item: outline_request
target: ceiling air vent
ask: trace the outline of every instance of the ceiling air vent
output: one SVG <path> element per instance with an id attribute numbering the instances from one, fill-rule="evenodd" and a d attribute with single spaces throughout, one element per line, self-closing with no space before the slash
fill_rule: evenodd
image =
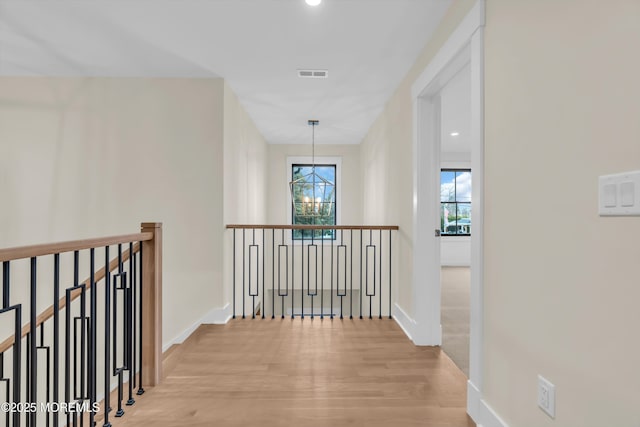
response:
<path id="1" fill-rule="evenodd" d="M 328 70 L 317 70 L 303 69 L 299 69 L 298 72 L 298 76 L 301 78 L 328 78 Z"/>

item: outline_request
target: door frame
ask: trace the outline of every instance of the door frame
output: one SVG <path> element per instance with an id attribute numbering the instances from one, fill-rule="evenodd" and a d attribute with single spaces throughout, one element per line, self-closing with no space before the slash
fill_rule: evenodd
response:
<path id="1" fill-rule="evenodd" d="M 476 420 L 480 418 L 483 377 L 483 249 L 484 179 L 484 31 L 485 5 L 484 0 L 478 0 L 466 16 L 412 86 L 414 130 L 413 141 L 413 243 L 413 303 L 414 325 L 412 337 L 416 345 L 440 345 L 442 340 L 440 313 L 441 286 L 440 281 L 440 237 L 434 237 L 434 230 L 440 228 L 439 184 L 440 180 L 440 131 L 439 92 L 454 74 L 466 64 L 470 64 L 471 80 L 471 129 L 472 207 L 473 229 L 471 239 L 470 343 L 470 355 L 469 378 L 467 390 L 467 412 Z"/>

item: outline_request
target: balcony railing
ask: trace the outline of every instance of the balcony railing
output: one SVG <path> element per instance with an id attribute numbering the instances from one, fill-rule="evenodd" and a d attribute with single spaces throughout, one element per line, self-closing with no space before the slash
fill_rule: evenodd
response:
<path id="1" fill-rule="evenodd" d="M 127 235 L 5 249 L 0 249 L 0 261 L 2 265 L 2 305 L 0 311 L 0 332 L 4 340 L 0 345 L 0 404 L 4 413 L 0 413 L 0 425 L 15 427 L 22 426 L 97 425 L 98 419 L 105 426 L 110 426 L 111 416 L 119 417 L 125 414 L 124 405 L 134 405 L 136 396 L 144 393 L 144 386 L 156 385 L 161 379 L 161 305 L 162 229 L 160 223 L 143 223 L 140 233 Z M 115 388 L 118 394 L 113 401 L 110 394 Z"/>
<path id="2" fill-rule="evenodd" d="M 232 234 L 231 242 L 233 258 L 232 277 L 232 294 L 233 316 L 257 318 L 294 316 L 327 317 L 391 318 L 393 265 L 393 232 L 399 230 L 396 226 L 256 225 L 226 225 Z"/>

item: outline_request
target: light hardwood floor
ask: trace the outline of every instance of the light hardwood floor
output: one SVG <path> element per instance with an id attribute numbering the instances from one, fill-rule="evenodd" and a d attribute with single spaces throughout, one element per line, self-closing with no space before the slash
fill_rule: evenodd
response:
<path id="1" fill-rule="evenodd" d="M 441 306 L 441 320 L 443 335 L 442 348 L 445 352 L 468 377 L 469 371 L 469 361 L 470 313 L 470 267 L 442 267 L 441 272 L 442 295 Z"/>
<path id="2" fill-rule="evenodd" d="M 475 425 L 465 413 L 466 397 L 466 378 L 438 347 L 416 347 L 404 334 L 393 320 L 288 319 L 234 320 L 225 325 L 203 325 L 182 345 L 167 357 L 165 378 L 162 384 L 146 392 L 133 407 L 126 407 L 126 416 L 112 421 L 114 426 L 257 426 L 266 427 L 277 426 L 338 427 L 343 426 L 392 427 L 397 426 L 470 427 Z"/>

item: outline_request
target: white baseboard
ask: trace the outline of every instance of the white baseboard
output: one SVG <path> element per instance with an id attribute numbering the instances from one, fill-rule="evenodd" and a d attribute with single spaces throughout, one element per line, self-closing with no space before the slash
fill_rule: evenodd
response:
<path id="1" fill-rule="evenodd" d="M 230 303 L 227 303 L 224 307 L 212 309 L 201 321 L 202 324 L 226 324 L 230 320 L 232 316 Z"/>
<path id="2" fill-rule="evenodd" d="M 486 401 L 482 399 L 482 395 L 475 385 L 470 381 L 467 382 L 467 412 L 476 423 L 478 427 L 509 427 L 507 423 L 502 420 L 492 408 L 488 405 Z"/>
<path id="3" fill-rule="evenodd" d="M 412 335 L 416 322 L 395 302 L 393 309 L 392 317 L 401 328 L 408 337 L 410 339 L 413 341 L 413 337 Z"/>
<path id="4" fill-rule="evenodd" d="M 223 306 L 225 307 L 213 309 L 200 319 L 187 328 L 171 340 L 163 345 L 163 353 L 169 349 L 172 345 L 183 343 L 201 324 L 226 324 L 231 317 L 230 308 L 230 304 Z"/>

